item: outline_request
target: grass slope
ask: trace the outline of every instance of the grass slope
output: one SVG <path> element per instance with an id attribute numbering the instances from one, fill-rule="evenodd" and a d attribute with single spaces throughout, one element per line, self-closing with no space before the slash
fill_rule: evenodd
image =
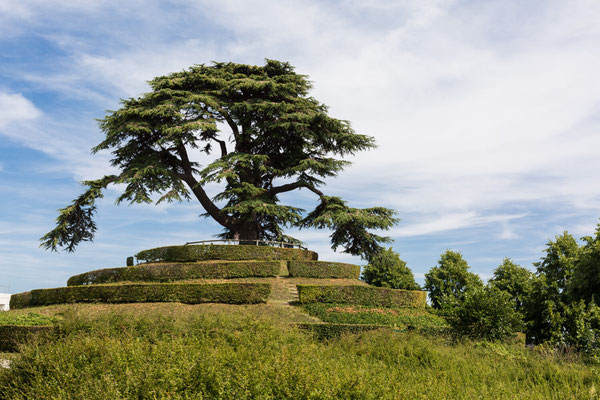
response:
<path id="1" fill-rule="evenodd" d="M 22 347 L 11 368 L 0 370 L 0 398 L 13 400 L 38 398 L 81 399 L 265 399 L 473 399 L 579 399 L 596 398 L 600 383 L 600 367 L 585 365 L 574 359 L 541 354 L 521 346 L 472 342 L 452 343 L 440 338 L 391 331 L 374 331 L 323 342 L 300 330 L 290 327 L 290 322 L 300 322 L 292 307 L 278 307 L 267 304 L 238 306 L 215 304 L 190 305 L 168 303 L 164 304 L 68 305 L 42 307 L 30 310 L 43 315 L 60 316 L 59 327 L 60 340 L 32 342 Z"/>

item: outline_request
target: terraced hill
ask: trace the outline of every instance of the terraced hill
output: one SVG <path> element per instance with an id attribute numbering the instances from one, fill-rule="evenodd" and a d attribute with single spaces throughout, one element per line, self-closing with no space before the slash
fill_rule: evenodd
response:
<path id="1" fill-rule="evenodd" d="M 70 277 L 65 287 L 33 290 L 13 295 L 11 299 L 11 309 L 18 309 L 76 303 L 149 303 L 176 302 L 188 304 L 214 303 L 237 304 L 251 304 L 268 303 L 276 307 L 286 307 L 290 313 L 304 315 L 293 320 L 312 324 L 304 327 L 321 329 L 317 325 L 326 322 L 326 331 L 330 332 L 333 325 L 337 326 L 334 331 L 356 331 L 358 325 L 363 325 L 360 329 L 371 329 L 381 325 L 361 324 L 350 317 L 349 322 L 340 324 L 328 319 L 326 310 L 316 314 L 310 304 L 330 304 L 332 310 L 339 310 L 341 305 L 393 308 L 397 310 L 418 310 L 422 314 L 429 314 L 424 310 L 426 292 L 387 289 L 370 286 L 359 280 L 360 266 L 351 264 L 319 261 L 317 253 L 305 249 L 247 245 L 223 245 L 205 244 L 161 247 L 142 251 L 135 255 L 140 263 L 134 266 L 100 269 L 86 272 Z"/>

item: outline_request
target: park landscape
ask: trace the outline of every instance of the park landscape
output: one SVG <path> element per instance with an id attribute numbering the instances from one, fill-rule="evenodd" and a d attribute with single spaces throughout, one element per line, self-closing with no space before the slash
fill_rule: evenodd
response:
<path id="1" fill-rule="evenodd" d="M 307 398 L 511 398 L 534 399 L 597 398 L 600 384 L 600 312 L 595 294 L 600 293 L 600 229 L 579 241 L 565 231 L 549 241 L 533 272 L 506 258 L 486 283 L 472 271 L 460 252 L 448 249 L 426 275 L 423 287 L 417 284 L 409 267 L 390 246 L 393 240 L 384 233 L 399 222 L 396 211 L 380 206 L 353 208 L 341 197 L 326 195 L 325 182 L 349 166 L 346 156 L 375 147 L 375 138 L 354 132 L 349 122 L 329 117 L 327 107 L 309 95 L 311 82 L 286 62 L 267 59 L 262 66 L 223 62 L 197 66 L 151 80 L 148 94 L 123 100 L 121 108 L 110 112 L 98 123 L 106 137 L 92 152 L 111 151 L 113 166 L 120 172 L 84 182 L 85 191 L 60 211 L 54 228 L 40 239 L 42 248 L 74 252 L 79 244 L 95 239 L 97 202 L 111 184 L 122 192 L 116 203 L 152 203 L 197 201 L 207 217 L 223 227 L 218 239 L 149 249 L 132 249 L 121 268 L 83 269 L 61 288 L 36 289 L 11 296 L 11 311 L 0 314 L 0 342 L 5 368 L 0 369 L 0 397 L 5 399 L 70 398 Z M 287 232 L 290 228 L 328 230 L 332 249 L 362 258 L 364 266 L 324 260 Z M 301 190 L 315 196 L 317 206 L 310 212 L 287 202 Z M 210 197 L 208 187 L 221 190 Z"/>

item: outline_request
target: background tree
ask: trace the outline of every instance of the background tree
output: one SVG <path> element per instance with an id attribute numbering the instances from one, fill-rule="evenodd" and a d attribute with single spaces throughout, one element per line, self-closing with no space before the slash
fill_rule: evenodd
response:
<path id="1" fill-rule="evenodd" d="M 440 256 L 438 266 L 431 268 L 429 272 L 425 274 L 425 283 L 424 288 L 428 291 L 432 304 L 434 308 L 441 308 L 444 302 L 451 302 L 462 299 L 467 289 L 482 288 L 483 284 L 479 276 L 469 271 L 469 267 L 467 263 L 463 258 L 462 253 L 448 250 Z"/>
<path id="2" fill-rule="evenodd" d="M 420 286 L 416 282 L 413 274 L 411 270 L 401 258 L 399 254 L 393 251 L 391 247 L 390 248 L 381 250 L 372 257 L 369 263 L 363 269 L 361 278 L 367 283 L 376 286 L 396 289 L 419 290 Z"/>
<path id="3" fill-rule="evenodd" d="M 325 178 L 336 176 L 349 163 L 344 157 L 376 146 L 372 137 L 355 133 L 348 122 L 329 117 L 326 106 L 308 95 L 311 85 L 307 76 L 295 73 L 292 65 L 268 59 L 263 67 L 231 63 L 216 63 L 212 65 L 197 65 L 183 71 L 156 78 L 149 82 L 152 91 L 139 97 L 123 100 L 120 110 L 110 112 L 99 124 L 106 137 L 92 151 L 112 150 L 112 163 L 121 173 L 82 183 L 89 188 L 69 206 L 60 210 L 56 227 L 42 238 L 42 246 L 54 250 L 61 246 L 72 252 L 81 241 L 92 240 L 96 229 L 93 219 L 96 208 L 95 202 L 109 184 L 124 184 L 124 190 L 116 202 L 145 203 L 197 199 L 208 215 L 223 227 L 222 238 L 233 238 L 236 233 L 244 240 L 273 240 L 296 241 L 283 233 L 286 227 L 332 229 L 332 249 L 342 246 L 348 253 L 367 257 L 380 249 L 380 244 L 390 239 L 374 234 L 371 229 L 387 229 L 397 222 L 392 210 L 380 207 L 360 209 L 350 207 L 340 198 L 326 195 L 319 189 Z M 280 204 L 279 195 L 304 188 L 318 197 L 318 206 L 306 216 L 301 208 Z M 206 193 L 206 185 L 222 184 L 222 190 L 212 198 Z"/>
<path id="4" fill-rule="evenodd" d="M 517 312 L 522 313 L 525 303 L 531 295 L 533 287 L 534 274 L 526 268 L 517 265 L 509 258 L 505 258 L 500 266 L 494 270 L 492 278 L 488 281 L 489 285 L 494 287 L 509 294 L 513 300 Z"/>
<path id="5" fill-rule="evenodd" d="M 584 244 L 580 249 L 579 255 L 573 271 L 573 275 L 567 289 L 571 298 L 575 301 L 582 300 L 586 302 L 593 302 L 598 306 L 600 299 L 600 223 L 596 228 L 595 236 L 587 236 L 583 238 Z"/>

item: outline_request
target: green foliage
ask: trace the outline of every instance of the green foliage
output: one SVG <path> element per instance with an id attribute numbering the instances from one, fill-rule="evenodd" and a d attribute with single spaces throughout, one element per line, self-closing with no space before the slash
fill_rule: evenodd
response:
<path id="1" fill-rule="evenodd" d="M 128 281 L 161 282 L 167 282 L 190 279 L 213 279 L 253 277 L 274 277 L 279 273 L 280 261 L 236 261 L 234 262 L 207 262 L 185 263 L 160 263 L 142 264 L 130 267 L 102 269 L 88 272 L 73 276 L 67 282 L 67 286 L 71 286 Z"/>
<path id="2" fill-rule="evenodd" d="M 329 117 L 326 106 L 308 95 L 311 85 L 307 76 L 295 73 L 291 64 L 267 59 L 264 66 L 223 63 L 196 65 L 184 71 L 158 77 L 149 82 L 152 91 L 139 97 L 123 100 L 121 109 L 111 112 L 98 122 L 106 137 L 92 151 L 111 150 L 113 157 L 110 164 L 119 169 L 120 174 L 85 183 L 90 189 L 60 213 L 56 228 L 42 238 L 42 246 L 54 250 L 63 246 L 70 252 L 82 241 L 92 240 L 96 229 L 93 219 L 95 200 L 101 197 L 101 192 L 110 182 L 125 187 L 117 202 L 142 203 L 183 201 L 196 197 L 208 215 L 224 228 L 222 237 L 233 238 L 237 234 L 244 240 L 297 241 L 283 233 L 286 227 L 306 227 L 331 228 L 333 249 L 342 246 L 346 252 L 367 257 L 379 249 L 379 243 L 390 239 L 371 233 L 369 229 L 387 229 L 397 221 L 392 210 L 379 207 L 363 209 L 350 208 L 340 198 L 327 196 L 319 189 L 325 178 L 334 177 L 350 164 L 344 157 L 375 147 L 373 137 L 355 133 L 348 122 Z M 301 208 L 280 204 L 278 195 L 303 188 L 319 197 L 318 207 L 306 216 Z M 222 190 L 211 199 L 205 191 L 206 185 L 219 185 Z M 207 160 L 191 158 L 198 153 L 206 153 Z"/>
<path id="3" fill-rule="evenodd" d="M 547 247 L 544 251 L 546 254 L 539 263 L 534 264 L 537 268 L 538 275 L 545 275 L 549 293 L 553 300 L 559 300 L 567 287 L 567 284 L 573 274 L 577 260 L 579 251 L 579 246 L 573 236 L 565 231 L 562 235 L 556 236 L 555 241 L 548 241 Z"/>
<path id="4" fill-rule="evenodd" d="M 105 307 L 105 313 L 93 312 L 92 307 L 79 307 L 79 312 L 66 312 L 60 324 L 60 340 L 32 342 L 22 347 L 19 357 L 14 358 L 10 369 L 0 369 L 0 398 L 13 400 L 46 399 L 240 399 L 464 399 L 594 399 L 600 386 L 600 368 L 555 355 L 545 355 L 517 345 L 463 342 L 453 343 L 441 338 L 383 330 L 371 331 L 322 342 L 300 330 L 274 322 L 264 311 L 265 305 L 242 307 L 220 313 L 210 313 L 208 305 L 188 306 L 177 304 L 161 304 L 159 308 L 133 305 Z"/>
<path id="5" fill-rule="evenodd" d="M 19 350 L 19 347 L 28 342 L 41 335 L 49 335 L 53 332 L 54 327 L 46 325 L 8 325 L 0 324 L 0 352 L 14 352 Z"/>
<path id="6" fill-rule="evenodd" d="M 340 303 L 364 305 L 388 307 L 408 307 L 423 308 L 426 304 L 426 293 L 422 291 L 414 291 L 363 286 L 311 285 L 297 285 L 299 300 L 300 303 L 311 303 L 315 302 L 328 303 Z"/>
<path id="7" fill-rule="evenodd" d="M 385 329 L 385 327 L 378 325 L 366 325 L 344 324 L 320 323 L 304 323 L 297 326 L 300 328 L 311 332 L 320 340 L 328 340 L 350 334 L 356 334 L 369 331 L 381 329 Z"/>
<path id="8" fill-rule="evenodd" d="M 488 283 L 492 286 L 502 291 L 509 293 L 515 304 L 516 310 L 521 313 L 524 312 L 525 303 L 530 296 L 533 289 L 534 275 L 532 272 L 525 268 L 517 265 L 508 258 L 505 258 L 500 266 L 493 271 L 493 276 Z"/>
<path id="9" fill-rule="evenodd" d="M 467 290 L 484 287 L 481 279 L 475 274 L 468 271 L 469 267 L 467 263 L 463 258 L 460 252 L 448 250 L 441 255 L 438 266 L 431 268 L 429 272 L 425 274 L 425 283 L 424 288 L 428 291 L 432 304 L 434 308 L 441 308 L 444 302 L 453 302 L 462 298 Z"/>
<path id="10" fill-rule="evenodd" d="M 56 320 L 56 318 L 38 314 L 36 313 L 24 313 L 20 312 L 18 313 L 10 311 L 8 312 L 0 312 L 0 325 L 30 326 L 38 326 L 49 325 L 53 324 Z"/>
<path id="11" fill-rule="evenodd" d="M 595 236 L 587 236 L 583 238 L 585 243 L 580 249 L 579 256 L 576 263 L 571 280 L 568 285 L 567 289 L 571 298 L 575 300 L 579 300 L 583 299 L 587 302 L 594 302 L 599 305 L 600 297 L 600 224 L 596 227 Z"/>
<path id="12" fill-rule="evenodd" d="M 362 279 L 368 284 L 380 287 L 385 287 L 395 289 L 420 290 L 419 286 L 416 282 L 413 274 L 404 261 L 400 258 L 399 254 L 393 251 L 391 247 L 389 249 L 380 251 L 372 257 L 369 264 L 363 268 Z"/>
<path id="13" fill-rule="evenodd" d="M 135 255 L 137 259 L 151 262 L 155 261 L 178 262 L 185 262 L 215 260 L 228 260 L 232 261 L 251 260 L 318 260 L 318 254 L 311 251 L 293 248 L 279 248 L 268 246 L 238 245 L 187 245 L 183 246 L 170 246 L 144 250 Z"/>
<path id="14" fill-rule="evenodd" d="M 425 332 L 430 333 L 435 332 L 440 333 L 446 331 L 448 327 L 446 320 L 442 317 L 431 313 L 424 309 L 416 308 L 375 308 L 367 306 L 340 304 L 309 303 L 302 305 L 302 308 L 308 312 L 311 316 L 315 316 L 325 322 L 336 324 L 357 324 L 373 326 L 388 326 L 400 329 L 414 329 L 420 332 Z"/>
<path id="15" fill-rule="evenodd" d="M 444 303 L 442 310 L 453 331 L 460 336 L 466 336 L 475 339 L 498 340 L 505 340 L 514 336 L 522 327 L 522 316 L 516 311 L 514 301 L 510 294 L 491 285 L 482 288 L 478 287 L 467 290 L 460 299 L 456 299 L 454 303 Z"/>
<path id="16" fill-rule="evenodd" d="M 351 279 L 358 279 L 360 274 L 360 266 L 351 264 L 333 262 L 315 261 L 288 261 L 288 268 L 290 277 L 322 278 Z"/>
<path id="17" fill-rule="evenodd" d="M 12 295 L 10 305 L 14 309 L 55 304 L 72 303 L 125 303 L 148 302 L 179 302 L 193 304 L 210 302 L 240 304 L 248 304 L 266 302 L 270 291 L 270 285 L 265 283 L 215 283 L 213 284 L 128 284 L 106 285 L 73 286 L 49 289 L 38 289 L 27 292 Z"/>

